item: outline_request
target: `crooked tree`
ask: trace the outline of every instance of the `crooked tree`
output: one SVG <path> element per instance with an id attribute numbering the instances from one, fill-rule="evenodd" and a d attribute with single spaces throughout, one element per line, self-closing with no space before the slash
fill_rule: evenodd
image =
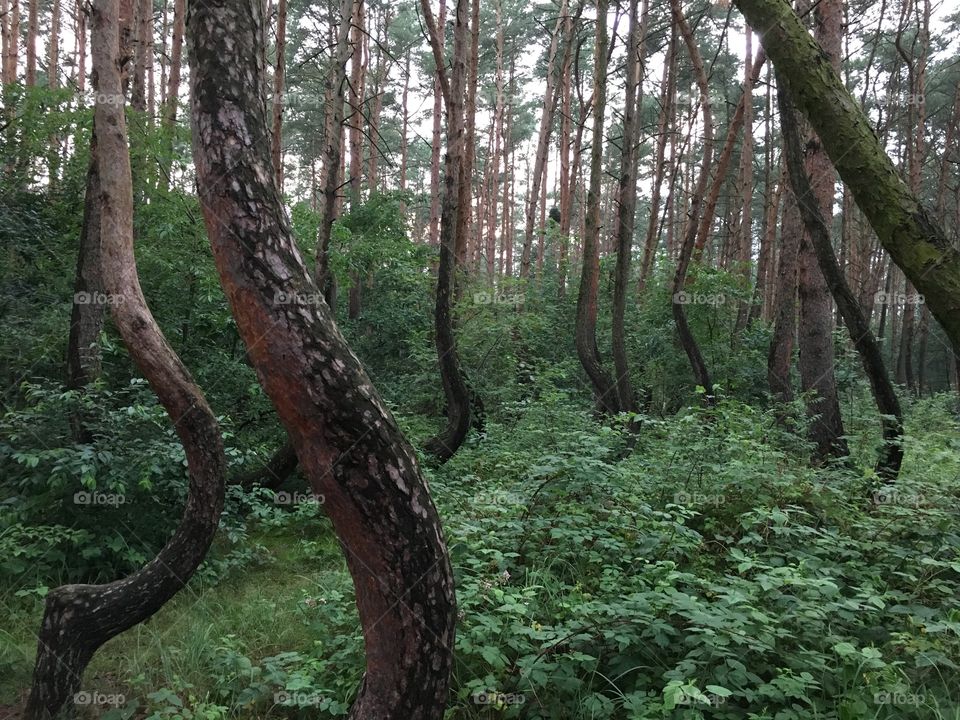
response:
<path id="1" fill-rule="evenodd" d="M 191 69 L 193 149 L 201 205 L 221 283 L 252 364 L 293 445 L 303 471 L 314 491 L 325 496 L 325 509 L 344 552 L 356 589 L 356 600 L 364 635 L 367 670 L 349 717 L 366 720 L 441 719 L 444 713 L 451 668 L 456 615 L 452 571 L 437 515 L 413 451 L 338 328 L 325 302 L 278 303 L 278 295 L 315 297 L 318 290 L 296 244 L 272 168 L 263 58 L 264 9 L 259 0 L 209 0 L 191 5 L 187 21 Z"/>
<path id="2" fill-rule="evenodd" d="M 72 697 L 80 688 L 84 670 L 98 648 L 114 636 L 152 616 L 187 583 L 204 558 L 218 526 L 223 503 L 226 462 L 221 435 L 215 416 L 188 372 L 162 334 L 145 301 L 137 274 L 133 245 L 133 190 L 124 114 L 119 1 L 99 0 L 93 5 L 91 42 L 97 102 L 95 108 L 100 207 L 102 277 L 105 292 L 112 296 L 112 317 L 130 354 L 169 415 L 186 453 L 190 479 L 188 496 L 181 522 L 157 556 L 133 575 L 103 585 L 75 584 L 54 588 L 46 598 L 31 691 L 25 711 L 28 720 L 43 720 L 72 712 Z"/>

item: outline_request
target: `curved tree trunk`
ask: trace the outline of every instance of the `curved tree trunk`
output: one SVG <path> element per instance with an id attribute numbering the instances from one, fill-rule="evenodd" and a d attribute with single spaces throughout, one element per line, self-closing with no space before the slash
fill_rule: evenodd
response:
<path id="1" fill-rule="evenodd" d="M 884 441 L 876 466 L 877 475 L 889 482 L 896 480 L 903 458 L 903 424 L 901 408 L 883 361 L 882 352 L 856 299 L 847 284 L 842 270 L 835 256 L 830 237 L 830 233 L 805 168 L 798 124 L 786 87 L 787 83 L 782 77 L 778 77 L 778 98 L 786 163 L 795 195 L 800 199 L 799 208 L 822 274 L 834 298 L 852 340 L 860 355 L 880 414 Z"/>
<path id="2" fill-rule="evenodd" d="M 615 414 L 620 410 L 616 384 L 603 366 L 596 343 L 596 328 L 598 311 L 600 216 L 603 148 L 604 134 L 603 129 L 606 101 L 608 54 L 608 32 L 606 22 L 609 4 L 607 0 L 597 0 L 596 40 L 594 50 L 593 95 L 593 135 L 590 156 L 590 176 L 586 202 L 583 241 L 581 277 L 578 298 L 575 331 L 575 343 L 579 359 L 590 381 L 598 408 L 609 414 Z"/>
<path id="3" fill-rule="evenodd" d="M 882 245 L 923 296 L 931 312 L 942 325 L 956 350 L 960 351 L 960 256 L 947 239 L 943 230 L 900 176 L 860 106 L 851 95 L 815 40 L 810 35 L 785 0 L 734 0 L 748 21 L 760 34 L 766 52 L 788 81 L 795 104 L 808 118 L 840 176 L 851 190 L 858 205 L 870 222 Z"/>
<path id="4" fill-rule="evenodd" d="M 99 378 L 101 373 L 101 352 L 99 346 L 99 337 L 104 325 L 106 302 L 106 293 L 102 272 L 101 247 L 101 210 L 100 153 L 97 137 L 97 123 L 94 117 L 91 130 L 90 157 L 86 179 L 83 217 L 78 252 L 66 358 L 66 388 L 78 391 Z M 121 86 L 123 89 L 129 67 L 131 33 L 134 6 L 132 0 L 122 0 L 119 6 L 118 29 L 118 56 Z M 71 433 L 76 442 L 89 443 L 94 439 L 81 413 L 70 416 Z M 85 13 L 78 9 L 77 17 L 85 17 Z"/>
<path id="5" fill-rule="evenodd" d="M 706 404 L 712 405 L 715 399 L 711 377 L 702 354 L 687 321 L 683 293 L 688 269 L 696 240 L 701 201 L 706 191 L 714 145 L 711 107 L 708 82 L 701 57 L 692 32 L 681 9 L 680 0 L 671 0 L 671 12 L 689 53 L 700 94 L 704 136 L 701 166 L 690 200 L 689 214 L 672 287 L 673 299 L 673 313 L 681 344 L 687 355 L 698 384 L 703 387 Z"/>
<path id="6" fill-rule="evenodd" d="M 277 293 L 313 295 L 318 291 L 299 253 L 272 171 L 268 145 L 255 139 L 269 135 L 262 63 L 258 61 L 264 18 L 260 0 L 209 0 L 192 5 L 188 25 L 192 81 L 193 144 L 200 200 L 222 286 L 258 377 L 285 427 L 312 488 L 325 496 L 325 508 L 345 553 L 356 590 L 356 599 L 365 639 L 367 672 L 349 717 L 358 720 L 438 720 L 443 717 L 452 663 L 456 614 L 452 572 L 437 515 L 413 451 L 337 327 L 325 303 L 277 304 Z"/>
<path id="7" fill-rule="evenodd" d="M 103 232 L 102 253 L 105 289 L 112 297 L 112 316 L 129 352 L 171 418 L 186 453 L 190 477 L 189 492 L 183 518 L 169 541 L 152 561 L 131 576 L 105 585 L 66 585 L 55 589 L 47 595 L 31 691 L 25 712 L 28 720 L 40 720 L 71 712 L 72 695 L 80 689 L 83 672 L 96 650 L 107 640 L 153 615 L 186 584 L 205 556 L 217 528 L 223 503 L 226 460 L 218 423 L 198 387 L 162 335 L 144 299 L 137 275 L 133 246 L 133 205 L 131 173 L 122 102 L 115 101 L 123 97 L 118 42 L 119 0 L 97 0 L 93 10 L 92 46 L 98 99 L 94 114 L 98 129 Z"/>
<path id="8" fill-rule="evenodd" d="M 457 250 L 463 243 L 457 235 L 468 227 L 459 221 L 460 213 L 470 213 L 469 203 L 461 204 L 464 198 L 461 192 L 463 155 L 466 136 L 463 101 L 466 93 L 466 64 L 469 48 L 467 12 L 470 0 L 458 0 L 456 4 L 453 55 L 449 78 L 444 65 L 442 42 L 429 5 L 429 0 L 422 0 L 421 5 L 426 22 L 446 108 L 447 126 L 447 148 L 444 171 L 444 192 L 442 205 L 440 235 L 440 258 L 438 270 L 435 313 L 435 338 L 441 375 L 447 406 L 447 423 L 441 432 L 425 443 L 425 451 L 441 462 L 446 461 L 457 451 L 466 438 L 471 422 L 471 392 L 459 358 L 453 324 L 453 300 L 455 289 L 457 262 Z"/>

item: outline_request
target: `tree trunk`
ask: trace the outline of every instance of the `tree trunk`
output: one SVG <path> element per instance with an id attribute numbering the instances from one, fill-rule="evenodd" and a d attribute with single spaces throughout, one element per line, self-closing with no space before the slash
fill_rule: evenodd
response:
<path id="1" fill-rule="evenodd" d="M 703 213 L 700 218 L 693 258 L 693 262 L 700 262 L 715 216 L 721 190 L 726 181 L 738 135 L 744 127 L 745 121 L 748 117 L 752 120 L 752 113 L 747 110 L 748 99 L 752 98 L 752 88 L 758 82 L 761 70 L 766 60 L 764 52 L 760 49 L 746 79 L 737 105 L 729 124 L 726 138 L 718 160 L 712 185 L 703 207 Z"/>
<path id="2" fill-rule="evenodd" d="M 407 188 L 408 156 L 408 139 L 409 115 L 408 102 L 411 71 L 411 57 L 412 51 L 408 50 L 405 57 L 404 72 L 404 80 L 401 103 L 401 111 L 402 115 L 401 126 L 400 149 L 399 188 L 402 194 Z M 405 213 L 406 205 L 405 201 L 401 200 L 401 214 Z"/>
<path id="3" fill-rule="evenodd" d="M 103 585 L 65 585 L 51 591 L 46 598 L 44 618 L 41 625 L 32 687 L 25 711 L 28 720 L 44 720 L 72 711 L 72 695 L 80 689 L 83 672 L 96 650 L 109 639 L 152 616 L 186 584 L 203 559 L 217 529 L 223 504 L 226 461 L 219 426 L 203 395 L 164 338 L 146 304 L 138 281 L 133 248 L 133 207 L 132 184 L 125 126 L 118 30 L 119 0 L 96 0 L 93 11 L 93 56 L 98 101 L 94 110 L 99 142 L 98 157 L 102 204 L 102 225 L 111 231 L 103 233 L 103 272 L 114 320 L 127 349 L 166 410 L 183 445 L 190 474 L 189 492 L 183 518 L 171 538 L 152 561 L 127 578 Z"/>
<path id="4" fill-rule="evenodd" d="M 149 36 L 150 22 L 153 10 L 152 0 L 134 0 L 135 4 L 134 15 L 134 42 L 135 54 L 133 66 L 133 79 L 130 105 L 133 109 L 145 113 L 147 105 L 147 93 L 146 82 L 148 61 L 152 61 L 149 52 L 150 40 Z"/>
<path id="5" fill-rule="evenodd" d="M 792 188 L 788 186 L 783 190 L 784 197 L 780 244 L 774 301 L 774 323 L 768 357 L 767 376 L 771 394 L 782 403 L 793 400 L 793 389 L 790 374 L 796 331 L 796 315 L 799 249 L 803 228 L 796 196 Z"/>
<path id="6" fill-rule="evenodd" d="M 26 0 L 29 2 L 28 19 L 28 24 L 25 53 L 26 57 L 26 63 L 25 84 L 28 88 L 36 85 L 36 80 L 37 58 L 36 51 L 38 16 L 38 8 L 39 0 Z"/>
<path id="7" fill-rule="evenodd" d="M 745 287 L 750 287 L 752 255 L 752 206 L 754 191 L 753 161 L 754 155 L 753 120 L 753 90 L 755 83 L 751 72 L 752 54 L 752 32 L 748 26 L 746 30 L 746 55 L 744 75 L 744 87 L 742 95 L 743 115 L 743 137 L 739 170 L 740 196 L 740 219 L 739 234 L 738 271 L 744 281 Z M 739 303 L 736 325 L 734 333 L 736 339 L 748 324 L 751 304 L 747 300 Z M 759 69 L 756 76 L 759 80 Z"/>
<path id="8" fill-rule="evenodd" d="M 808 229 L 801 240 L 799 256 L 798 294 L 800 302 L 800 320 L 798 336 L 801 387 L 804 392 L 814 390 L 816 394 L 807 405 L 807 414 L 814 418 L 810 428 L 811 438 L 816 444 L 815 459 L 819 461 L 831 456 L 844 456 L 850 454 L 845 439 L 834 370 L 833 313 L 831 296 Z M 830 227 L 833 215 L 835 173 L 830 160 L 820 147 L 820 142 L 816 135 L 809 134 L 806 141 L 805 165 L 825 223 Z M 828 60 L 835 70 L 839 70 L 841 39 L 842 8 L 839 0 L 821 0 L 815 10 L 815 35 L 821 42 Z M 801 205 L 805 199 L 794 192 Z"/>
<path id="9" fill-rule="evenodd" d="M 593 135 L 590 156 L 590 174 L 583 239 L 582 264 L 575 328 L 575 343 L 579 359 L 591 383 L 597 407 L 610 414 L 616 414 L 619 410 L 616 385 L 603 366 L 596 343 L 596 329 L 598 310 L 600 219 L 602 168 L 608 61 L 608 32 L 607 28 L 608 0 L 598 0 L 593 78 L 594 92 Z M 532 231 L 528 216 L 528 230 Z"/>
<path id="10" fill-rule="evenodd" d="M 7 40 L 4 55 L 5 68 L 4 73 L 4 84 L 11 84 L 17 82 L 17 68 L 19 56 L 20 16 L 20 0 L 9 0 L 8 8 L 3 18 L 9 17 Z"/>
<path id="11" fill-rule="evenodd" d="M 809 34 L 785 0 L 734 0 L 751 25 L 762 30 L 761 36 L 766 52 L 788 80 L 795 104 L 806 114 L 843 181 L 850 187 L 859 206 L 869 220 L 882 244 L 923 295 L 931 312 L 942 325 L 956 350 L 960 350 L 960 257 L 947 240 L 944 232 L 899 175 L 863 112 L 824 56 L 822 48 Z"/>
<path id="12" fill-rule="evenodd" d="M 829 232 L 816 189 L 812 187 L 805 167 L 798 123 L 787 92 L 787 82 L 778 74 L 778 97 L 786 163 L 794 193 L 799 200 L 799 208 L 820 269 L 833 296 L 864 366 L 880 414 L 884 441 L 876 465 L 876 473 L 888 483 L 897 478 L 903 457 L 903 421 L 899 402 L 883 361 L 881 348 L 875 339 L 856 299 L 846 283 L 842 269 L 836 260 Z"/>
<path id="13" fill-rule="evenodd" d="M 560 75 L 560 96 L 561 110 L 559 146 L 559 164 L 560 168 L 559 187 L 559 209 L 560 215 L 558 273 L 557 288 L 558 296 L 561 300 L 565 297 L 569 262 L 569 252 L 573 191 L 573 181 L 570 155 L 572 139 L 572 75 L 573 53 L 566 52 Z M 570 15 L 564 18 L 563 29 L 565 41 L 568 46 L 573 42 L 575 26 Z"/>
<path id="14" fill-rule="evenodd" d="M 657 124 L 657 136 L 650 205 L 650 211 L 638 284 L 638 293 L 643 293 L 653 265 L 659 239 L 661 190 L 664 178 L 665 162 L 665 152 L 668 136 L 668 126 L 675 100 L 678 31 L 675 23 L 671 23 L 670 41 L 667 47 L 661 84 L 660 109 Z"/>
<path id="15" fill-rule="evenodd" d="M 51 11 L 51 25 L 48 49 L 48 66 L 47 70 L 48 86 L 51 90 L 57 89 L 59 85 L 59 69 L 60 37 L 61 5 L 60 0 L 53 0 Z"/>
<path id="16" fill-rule="evenodd" d="M 271 138 L 271 152 L 273 171 L 279 187 L 283 189 L 282 125 L 284 104 L 286 53 L 286 38 L 287 0 L 278 0 L 275 50 L 276 54 L 273 81 L 272 121 Z"/>
<path id="17" fill-rule="evenodd" d="M 193 98 L 193 135 L 197 182 L 206 225 L 224 291 L 258 377 L 293 442 L 300 464 L 314 491 L 324 496 L 326 509 L 353 577 L 368 666 L 349 717 L 353 720 L 439 720 L 443 717 L 453 659 L 456 613 L 452 571 L 439 520 L 413 452 L 356 356 L 351 352 L 325 303 L 275 304 L 277 293 L 317 293 L 296 244 L 272 173 L 268 147 L 246 141 L 268 133 L 262 66 L 257 61 L 263 15 L 258 0 L 209 0 L 191 7 L 189 34 Z"/>
<path id="18" fill-rule="evenodd" d="M 437 60 L 438 65 L 434 82 L 434 97 L 431 154 L 431 194 L 429 232 L 429 241 L 431 246 L 437 246 L 439 242 L 441 215 L 441 199 L 443 194 L 441 187 L 442 124 L 444 105 L 444 100 L 439 78 L 442 66 L 438 64 L 445 61 Z M 439 0 L 438 23 L 439 28 L 446 28 L 445 0 Z M 441 31 L 439 39 L 442 51 L 445 38 L 445 33 Z"/>
<path id="19" fill-rule="evenodd" d="M 642 11 L 638 18 L 638 0 L 629 0 L 629 25 L 626 50 L 627 54 L 620 177 L 617 190 L 618 221 L 616 239 L 617 259 L 616 263 L 612 313 L 612 353 L 616 376 L 617 393 L 620 411 L 632 413 L 638 409 L 629 373 L 626 344 L 625 311 L 629 284 L 637 198 L 638 152 L 640 130 L 639 121 L 642 111 L 642 96 L 641 74 L 645 53 L 648 12 L 648 1 L 644 0 Z"/>
<path id="20" fill-rule="evenodd" d="M 438 268 L 435 313 L 435 339 L 446 403 L 447 422 L 442 431 L 425 443 L 424 450 L 442 463 L 450 458 L 464 442 L 471 423 L 471 402 L 470 391 L 459 357 L 453 325 L 453 305 L 457 250 L 464 242 L 457 235 L 466 228 L 459 218 L 460 214 L 469 212 L 469 204 L 462 204 L 463 194 L 460 187 L 464 180 L 462 168 L 466 131 L 463 105 L 466 94 L 466 77 L 470 38 L 467 11 L 469 0 L 456 0 L 453 53 L 449 78 L 445 67 L 440 31 L 435 23 L 428 0 L 420 0 L 446 106 L 447 144 L 444 172 L 444 191 L 440 233 L 440 260 Z"/>
<path id="21" fill-rule="evenodd" d="M 468 267 L 467 257 L 468 243 L 472 226 L 472 192 L 475 146 L 477 72 L 479 32 L 479 0 L 472 0 L 471 9 L 471 19 L 467 30 L 468 40 L 466 49 L 464 85 L 465 95 L 462 114 L 463 132 L 463 147 L 459 167 L 460 177 L 458 183 L 459 194 L 454 243 L 455 252 L 453 300 L 459 300 L 462 284 L 458 275 L 467 271 Z"/>
<path id="22" fill-rule="evenodd" d="M 686 276 L 696 240 L 701 200 L 705 195 L 714 145 L 712 118 L 708 81 L 701 56 L 692 32 L 683 14 L 679 0 L 671 0 L 672 19 L 677 25 L 689 53 L 700 94 L 704 136 L 701 165 L 695 187 L 690 198 L 690 208 L 672 288 L 673 313 L 681 344 L 687 355 L 697 382 L 703 389 L 705 403 L 712 406 L 715 401 L 712 381 L 704 359 L 687 321 L 685 307 L 686 301 L 684 291 Z"/>
<path id="23" fill-rule="evenodd" d="M 76 63 L 75 74 L 77 91 L 82 94 L 86 89 L 86 58 L 87 38 L 86 15 L 82 7 L 82 0 L 77 0 L 74 10 L 75 25 L 74 26 L 74 32 L 76 40 Z M 0 0 L 4 2 L 7 0 Z"/>
<path id="24" fill-rule="evenodd" d="M 331 99 L 326 110 L 324 135 L 325 143 L 323 194 L 323 206 L 318 230 L 317 255 L 315 270 L 315 281 L 324 296 L 332 314 L 336 314 L 336 280 L 330 269 L 329 258 L 333 224 L 337 214 L 338 191 L 340 186 L 342 161 L 346 66 L 351 53 L 350 34 L 351 19 L 355 13 L 354 4 L 363 0 L 342 0 L 339 26 L 335 42 L 334 57 L 326 81 L 327 97 Z"/>

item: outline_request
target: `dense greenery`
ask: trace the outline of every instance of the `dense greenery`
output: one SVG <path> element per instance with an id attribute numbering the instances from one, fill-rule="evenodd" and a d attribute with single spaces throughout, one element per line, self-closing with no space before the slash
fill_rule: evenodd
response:
<path id="1" fill-rule="evenodd" d="M 690 289 L 718 300 L 691 308 L 691 320 L 713 369 L 722 400 L 703 410 L 673 332 L 666 275 L 657 275 L 630 313 L 628 343 L 638 383 L 652 399 L 636 436 L 591 412 L 591 396 L 571 348 L 576 292 L 558 302 L 554 276 L 492 295 L 480 282 L 465 289 L 458 310 L 461 353 L 486 409 L 486 424 L 447 465 L 427 469 L 454 562 L 460 613 L 451 717 L 466 718 L 960 718 L 960 539 L 955 524 L 960 482 L 960 420 L 952 394 L 907 401 L 906 463 L 896 488 L 882 488 L 871 471 L 879 427 L 855 358 L 838 337 L 838 375 L 854 457 L 834 467 L 810 468 L 802 399 L 787 408 L 770 403 L 764 391 L 768 329 L 759 323 L 731 341 L 738 301 L 750 299 L 738 276 L 701 266 Z M 0 705 L 16 705 L 29 681 L 44 594 L 57 583 L 112 580 L 152 557 L 176 524 L 187 487 L 184 454 L 155 398 L 135 374 L 112 328 L 102 336 L 105 376 L 86 392 L 63 392 L 62 369 L 85 159 L 77 156 L 56 191 L 4 190 L 0 228 L 5 258 L 0 293 L 4 326 L 0 363 L 5 388 L 0 437 Z M 349 575 L 321 507 L 296 477 L 278 492 L 231 487 L 215 550 L 188 588 L 151 621 L 110 642 L 92 663 L 85 686 L 102 701 L 89 709 L 104 718 L 336 717 L 346 714 L 363 669 L 363 650 Z M 234 472 L 254 467 L 284 440 L 249 365 L 218 286 L 193 196 L 155 191 L 137 208 L 138 260 L 149 304 L 220 415 Z M 361 317 L 341 324 L 403 425 L 415 441 L 430 437 L 442 412 L 430 318 L 433 250 L 410 242 L 398 207 L 424 198 L 381 194 L 337 222 L 335 269 L 343 289 L 360 273 L 369 273 Z M 305 253 L 312 258 L 317 214 L 301 203 L 291 213 Z M 80 406 L 96 433 L 92 444 L 74 443 L 67 418 Z M 601 294 L 609 296 L 609 269 L 602 269 Z M 601 315 L 600 335 L 607 338 L 610 318 Z"/>

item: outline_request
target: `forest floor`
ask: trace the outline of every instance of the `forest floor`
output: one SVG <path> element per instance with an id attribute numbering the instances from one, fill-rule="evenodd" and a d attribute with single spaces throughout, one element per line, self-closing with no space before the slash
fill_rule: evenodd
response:
<path id="1" fill-rule="evenodd" d="M 728 400 L 709 413 L 694 408 L 667 419 L 645 418 L 636 446 L 623 460 L 624 435 L 560 398 L 529 405 L 508 424 L 489 423 L 485 438 L 475 438 L 447 465 L 428 472 L 457 575 L 460 618 L 450 718 L 839 718 L 960 718 L 960 513 L 960 428 L 952 397 L 940 396 L 909 405 L 906 461 L 895 489 L 880 488 L 868 470 L 874 429 L 865 416 L 849 424 L 862 453 L 851 465 L 812 470 L 803 460 L 807 449 L 776 422 L 775 414 Z M 249 499 L 228 523 L 202 573 L 153 619 L 113 640 L 98 653 L 83 680 L 90 717 L 191 719 L 333 717 L 345 715 L 363 672 L 362 644 L 349 577 L 326 518 L 315 504 L 281 508 L 264 494 Z M 43 592 L 13 587 L 0 591 L 2 647 L 0 654 L 0 705 L 13 714 L 29 681 Z"/>

